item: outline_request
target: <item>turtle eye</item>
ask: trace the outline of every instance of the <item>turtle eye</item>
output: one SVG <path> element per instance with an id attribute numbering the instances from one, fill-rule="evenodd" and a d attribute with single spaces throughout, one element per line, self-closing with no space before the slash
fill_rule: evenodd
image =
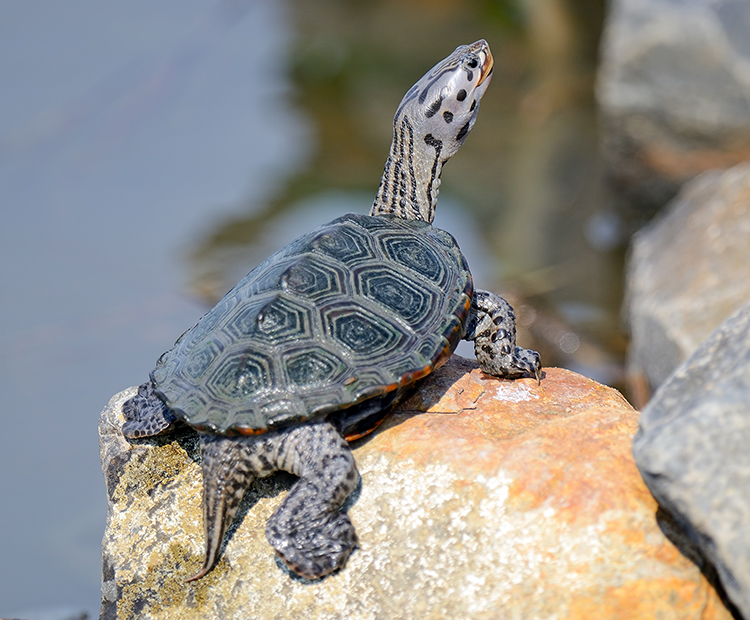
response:
<path id="1" fill-rule="evenodd" d="M 476 57 L 473 57 L 468 60 L 467 65 L 470 69 L 475 69 L 478 67 L 479 63 Z"/>

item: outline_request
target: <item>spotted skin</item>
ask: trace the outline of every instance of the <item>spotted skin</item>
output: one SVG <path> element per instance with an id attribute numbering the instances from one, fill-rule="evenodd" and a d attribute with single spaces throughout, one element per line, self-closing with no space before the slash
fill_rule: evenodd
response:
<path id="1" fill-rule="evenodd" d="M 473 341 L 482 370 L 500 377 L 540 376 L 539 354 L 516 346 L 515 318 L 508 302 L 490 292 L 475 291 L 467 263 L 451 234 L 432 227 L 443 164 L 459 149 L 472 127 L 492 71 L 492 57 L 485 41 L 460 47 L 430 71 L 404 96 L 394 119 L 394 138 L 370 215 L 345 215 L 299 238 L 260 264 L 159 359 L 149 379 L 123 407 L 126 420 L 122 433 L 131 440 L 166 433 L 179 424 L 186 424 L 198 431 L 202 458 L 205 553 L 202 567 L 188 581 L 200 579 L 216 564 L 224 537 L 245 492 L 253 481 L 281 469 L 299 477 L 266 526 L 266 538 L 287 566 L 303 578 L 318 579 L 342 567 L 357 542 L 354 526 L 341 508 L 359 479 L 348 441 L 370 432 L 422 379 L 446 361 L 462 337 Z"/>
<path id="2" fill-rule="evenodd" d="M 268 476 L 278 470 L 297 475 L 299 479 L 270 519 L 266 529 L 267 539 L 290 569 L 307 579 L 317 579 L 330 573 L 342 565 L 357 542 L 355 531 L 348 516 L 338 510 L 356 486 L 359 477 L 349 445 L 331 424 L 325 421 L 298 426 L 282 432 L 277 431 L 254 437 L 237 438 L 200 434 L 200 443 L 204 488 L 203 514 L 206 551 L 203 568 L 187 581 L 197 580 L 206 574 L 215 563 L 226 531 L 235 515 L 245 492 L 255 479 Z"/>
<path id="3" fill-rule="evenodd" d="M 442 167 L 464 142 L 476 119 L 480 100 L 489 84 L 492 71 L 492 57 L 485 41 L 481 40 L 471 45 L 460 46 L 445 60 L 435 66 L 406 93 L 397 110 L 394 120 L 394 137 L 379 188 L 371 211 L 372 215 L 393 214 L 406 218 L 433 222 Z M 416 174 L 407 173 L 407 169 L 416 170 Z"/>
<path id="4" fill-rule="evenodd" d="M 154 393 L 154 386 L 150 381 L 139 386 L 136 396 L 125 402 L 123 406 L 123 413 L 126 420 L 123 426 L 123 432 L 126 437 L 135 439 L 159 435 L 171 431 L 178 419 Z"/>
<path id="5" fill-rule="evenodd" d="M 474 341 L 477 361 L 484 372 L 491 375 L 508 378 L 517 378 L 528 374 L 541 381 L 541 364 L 539 354 L 535 351 L 524 349 L 516 345 L 515 313 L 509 303 L 497 294 L 482 290 L 475 290 L 472 300 L 472 310 L 466 328 L 465 340 Z"/>

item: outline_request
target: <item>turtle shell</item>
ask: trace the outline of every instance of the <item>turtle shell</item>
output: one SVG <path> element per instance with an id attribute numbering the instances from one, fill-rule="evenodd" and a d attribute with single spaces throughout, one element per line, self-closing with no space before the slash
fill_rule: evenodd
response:
<path id="1" fill-rule="evenodd" d="M 221 434 L 254 434 L 338 412 L 404 389 L 445 362 L 463 335 L 473 291 L 472 278 L 464 258 L 452 235 L 427 223 L 391 217 L 348 214 L 303 236 L 271 256 L 251 272 L 160 358 L 150 376 L 158 395 L 176 415 L 195 428 Z"/>

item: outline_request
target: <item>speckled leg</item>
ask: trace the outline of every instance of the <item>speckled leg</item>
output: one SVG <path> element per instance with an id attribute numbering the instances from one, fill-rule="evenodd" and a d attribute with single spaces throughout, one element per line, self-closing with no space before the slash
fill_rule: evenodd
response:
<path id="1" fill-rule="evenodd" d="M 126 419 L 122 429 L 124 436 L 133 439 L 153 436 L 165 433 L 172 429 L 177 421 L 176 417 L 155 394 L 151 382 L 147 382 L 139 387 L 136 395 L 123 404 L 123 413 Z"/>
<path id="2" fill-rule="evenodd" d="M 299 575 L 309 579 L 318 579 L 342 567 L 357 542 L 356 534 L 347 514 L 338 510 L 357 485 L 358 475 L 354 459 L 348 444 L 331 424 L 324 422 L 295 428 L 290 431 L 284 447 L 279 450 L 280 468 L 298 475 L 299 479 L 267 524 L 266 537 L 289 568 Z"/>
<path id="3" fill-rule="evenodd" d="M 245 438 L 210 435 L 201 432 L 200 440 L 203 480 L 203 517 L 205 540 L 205 558 L 201 570 L 185 581 L 196 580 L 204 576 L 215 564 L 227 529 L 235 515 L 245 492 L 256 477 L 268 475 L 274 471 L 266 456 L 263 442 L 256 437 Z"/>
<path id="4" fill-rule="evenodd" d="M 356 535 L 347 515 L 338 510 L 357 483 L 357 470 L 348 444 L 329 422 L 304 425 L 253 437 L 228 437 L 200 434 L 204 488 L 203 504 L 206 553 L 203 568 L 187 581 L 198 579 L 207 573 L 216 562 L 224 535 L 236 512 L 245 491 L 256 477 L 265 477 L 277 470 L 284 470 L 300 477 L 269 521 L 266 530 L 267 538 L 290 569 L 309 579 L 319 578 L 342 566 L 356 543 Z"/>
<path id="5" fill-rule="evenodd" d="M 510 304 L 498 295 L 488 291 L 476 290 L 472 300 L 472 311 L 467 324 L 465 339 L 474 341 L 476 357 L 483 371 L 494 376 L 509 378 L 518 378 L 529 372 L 540 382 L 541 376 L 541 364 L 539 354 L 535 351 L 516 346 L 516 338 L 515 315 Z"/>

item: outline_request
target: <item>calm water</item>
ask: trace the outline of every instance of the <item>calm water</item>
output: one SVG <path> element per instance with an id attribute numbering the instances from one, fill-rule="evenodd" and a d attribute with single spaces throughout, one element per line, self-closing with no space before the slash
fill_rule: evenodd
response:
<path id="1" fill-rule="evenodd" d="M 424 71 L 459 44 L 486 37 L 496 53 L 497 69 L 473 136 L 445 173 L 437 223 L 455 234 L 466 253 L 480 286 L 506 291 L 523 311 L 525 346 L 538 346 L 550 358 L 608 382 L 617 381 L 621 348 L 616 326 L 620 276 L 616 229 L 607 213 L 599 179 L 596 126 L 590 99 L 591 68 L 582 60 L 588 52 L 572 49 L 568 65 L 549 68 L 533 15 L 516 16 L 499 2 L 445 3 L 429 15 L 431 36 L 414 34 L 425 19 L 423 4 L 319 2 L 313 12 L 305 4 L 262 0 L 126 2 L 30 0 L 0 3 L 0 345 L 4 351 L 0 362 L 0 493 L 4 508 L 0 517 L 0 617 L 43 618 L 45 608 L 99 612 L 100 543 L 107 511 L 99 459 L 96 417 L 112 394 L 143 381 L 158 355 L 229 286 L 266 255 L 295 236 L 346 211 L 367 211 L 387 152 L 392 114 L 402 94 Z M 564 32 L 592 27 L 573 14 Z"/>

